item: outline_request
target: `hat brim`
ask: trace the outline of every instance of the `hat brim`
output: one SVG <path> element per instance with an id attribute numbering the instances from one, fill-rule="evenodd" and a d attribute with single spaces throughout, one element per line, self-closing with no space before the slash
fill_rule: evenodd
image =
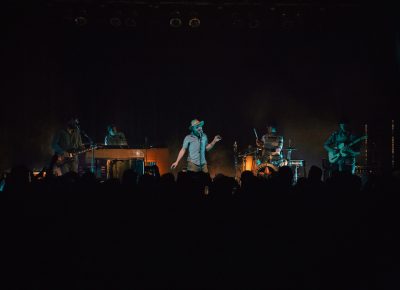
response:
<path id="1" fill-rule="evenodd" d="M 204 121 L 202 121 L 197 124 L 193 126 L 191 126 L 193 125 L 189 126 L 189 130 L 190 130 L 195 127 L 202 127 L 204 125 Z"/>

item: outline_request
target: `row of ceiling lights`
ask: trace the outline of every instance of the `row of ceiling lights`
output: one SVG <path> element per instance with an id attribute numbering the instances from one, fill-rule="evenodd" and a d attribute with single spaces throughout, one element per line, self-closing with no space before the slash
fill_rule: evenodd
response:
<path id="1" fill-rule="evenodd" d="M 179 28 L 186 25 L 191 28 L 197 28 L 201 26 L 201 21 L 197 13 L 191 13 L 189 17 L 183 17 L 180 11 L 175 11 L 170 14 L 168 21 L 171 28 Z M 116 28 L 121 26 L 132 27 L 132 28 L 137 26 L 137 17 L 136 13 L 131 13 L 131 15 L 125 15 L 120 11 L 116 11 L 109 17 L 108 21 L 111 26 Z M 74 17 L 68 16 L 67 19 L 72 19 L 74 23 L 78 26 L 84 26 L 88 24 L 89 20 L 88 14 L 85 9 L 81 9 Z"/>
<path id="2" fill-rule="evenodd" d="M 268 22 L 267 26 L 275 20 L 278 20 L 282 26 L 291 26 L 301 24 L 309 16 L 319 14 L 317 17 L 324 18 L 326 9 L 322 7 L 314 7 L 308 10 L 303 7 L 261 7 L 258 10 L 252 9 L 246 13 L 242 6 L 242 11 L 232 11 L 232 8 L 228 9 L 230 12 L 222 8 L 216 10 L 219 16 L 216 19 L 224 18 L 223 22 L 230 24 L 234 27 L 238 27 L 254 29 L 264 26 L 263 22 Z M 101 10 L 95 9 L 100 14 L 93 19 L 100 21 L 98 16 L 103 15 L 101 22 L 110 24 L 113 28 L 124 27 L 128 27 L 132 28 L 136 27 L 144 20 L 144 16 L 148 12 L 138 14 L 136 9 L 128 9 L 124 8 L 116 9 L 105 9 L 106 7 L 101 7 Z M 164 18 L 165 24 L 174 29 L 185 27 L 193 29 L 199 28 L 203 24 L 197 11 L 185 11 L 172 9 L 170 13 L 166 12 L 166 17 Z M 92 17 L 86 8 L 76 8 L 69 11 L 64 17 L 78 26 L 84 26 L 88 24 L 89 20 L 92 21 Z M 151 21 L 157 18 L 160 22 L 160 15 L 156 13 L 156 17 L 150 17 Z M 162 11 L 155 8 L 154 11 Z"/>
<path id="3" fill-rule="evenodd" d="M 170 27 L 176 29 L 186 26 L 195 29 L 201 27 L 201 22 L 200 18 L 196 13 L 192 13 L 190 17 L 183 17 L 179 11 L 174 11 L 170 16 L 168 20 Z M 232 26 L 237 27 L 241 27 L 246 26 L 251 29 L 255 29 L 261 26 L 261 19 L 257 17 L 253 16 L 244 17 L 237 13 L 233 13 L 231 16 L 231 22 Z M 123 26 L 129 27 L 133 28 L 137 26 L 137 16 L 133 15 L 128 16 L 118 15 L 118 13 L 109 17 L 108 21 L 111 26 L 117 28 Z M 84 26 L 88 24 L 89 19 L 84 10 L 82 13 L 78 13 L 76 17 L 67 17 L 68 19 L 72 19 L 74 23 L 78 26 Z M 300 13 L 291 14 L 291 16 L 287 13 L 281 13 L 280 18 L 285 21 L 295 22 L 297 17 L 297 20 L 301 19 L 302 14 Z"/>

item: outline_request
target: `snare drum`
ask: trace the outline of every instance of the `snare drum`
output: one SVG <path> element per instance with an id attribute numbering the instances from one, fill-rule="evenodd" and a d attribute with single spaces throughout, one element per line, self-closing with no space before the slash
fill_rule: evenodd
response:
<path id="1" fill-rule="evenodd" d="M 288 165 L 288 161 L 285 159 L 281 159 L 276 161 L 271 162 L 271 164 L 276 165 L 274 166 L 281 167 L 286 166 Z"/>

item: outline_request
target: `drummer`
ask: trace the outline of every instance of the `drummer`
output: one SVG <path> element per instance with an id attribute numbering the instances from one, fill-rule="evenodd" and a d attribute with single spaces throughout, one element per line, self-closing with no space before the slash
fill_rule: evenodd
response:
<path id="1" fill-rule="evenodd" d="M 283 154 L 282 150 L 284 141 L 283 136 L 278 135 L 277 132 L 276 126 L 272 124 L 268 124 L 267 129 L 267 133 L 262 136 L 261 140 L 256 139 L 256 145 L 260 148 L 262 148 L 262 155 L 261 159 L 263 163 L 269 163 L 279 167 L 287 165 L 287 161 L 283 158 Z"/>

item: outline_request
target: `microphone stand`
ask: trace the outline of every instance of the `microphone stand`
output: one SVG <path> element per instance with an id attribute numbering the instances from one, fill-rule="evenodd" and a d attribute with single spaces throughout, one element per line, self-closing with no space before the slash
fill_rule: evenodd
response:
<path id="1" fill-rule="evenodd" d="M 238 178 L 238 162 L 237 149 L 238 149 L 237 145 L 237 141 L 234 141 L 233 149 L 234 155 L 234 160 L 235 176 L 236 181 Z"/>
<path id="2" fill-rule="evenodd" d="M 200 165 L 201 170 L 202 168 L 202 153 L 201 155 L 202 149 L 201 151 L 202 147 L 202 142 L 203 132 L 200 132 L 199 135 L 199 142 L 200 142 L 199 147 L 199 151 Z"/>
<path id="3" fill-rule="evenodd" d="M 144 160 L 143 169 L 143 174 L 144 174 L 146 166 L 147 160 L 147 155 L 148 143 L 148 139 L 146 135 L 145 137 L 145 148 L 144 146 L 145 150 Z"/>
<path id="4" fill-rule="evenodd" d="M 77 121 L 76 126 L 76 127 L 78 131 L 82 135 L 89 141 L 91 150 L 91 161 L 90 172 L 94 174 L 95 172 L 95 159 L 94 152 L 95 148 L 94 144 L 93 139 L 89 137 L 87 133 L 83 130 L 81 130 L 80 125 Z"/>

